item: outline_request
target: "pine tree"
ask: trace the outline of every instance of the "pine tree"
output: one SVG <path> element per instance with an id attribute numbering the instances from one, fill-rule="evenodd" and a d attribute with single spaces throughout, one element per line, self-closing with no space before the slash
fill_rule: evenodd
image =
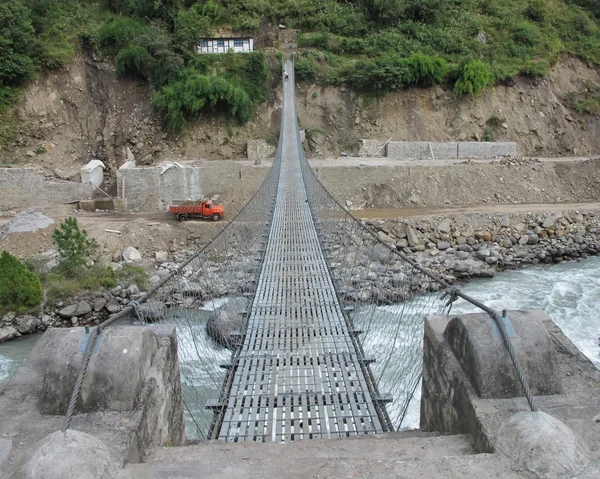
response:
<path id="1" fill-rule="evenodd" d="M 53 233 L 53 240 L 58 249 L 60 257 L 60 262 L 59 266 L 66 274 L 73 274 L 78 269 L 82 267 L 98 247 L 97 242 L 93 239 L 88 238 L 87 231 L 80 229 L 76 218 L 71 217 L 65 219 Z"/>

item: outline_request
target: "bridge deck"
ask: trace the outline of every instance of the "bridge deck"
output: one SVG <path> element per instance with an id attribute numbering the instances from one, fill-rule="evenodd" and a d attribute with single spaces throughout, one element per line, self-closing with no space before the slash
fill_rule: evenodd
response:
<path id="1" fill-rule="evenodd" d="M 249 440 L 286 442 L 304 438 L 334 437 L 383 432 L 361 368 L 360 360 L 347 327 L 321 248 L 307 199 L 301 171 L 292 70 L 288 64 L 289 81 L 284 83 L 284 110 L 282 135 L 282 160 L 276 206 L 264 260 L 243 344 L 220 431 L 220 440 L 241 441 Z"/>

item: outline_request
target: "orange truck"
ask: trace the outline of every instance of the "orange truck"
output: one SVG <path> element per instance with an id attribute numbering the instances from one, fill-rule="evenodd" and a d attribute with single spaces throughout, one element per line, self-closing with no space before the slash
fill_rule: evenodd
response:
<path id="1" fill-rule="evenodd" d="M 225 211 L 223 206 L 215 204 L 210 200 L 170 206 L 169 211 L 172 214 L 180 221 L 185 221 L 190 218 L 200 218 L 211 219 L 216 222 L 224 216 Z"/>

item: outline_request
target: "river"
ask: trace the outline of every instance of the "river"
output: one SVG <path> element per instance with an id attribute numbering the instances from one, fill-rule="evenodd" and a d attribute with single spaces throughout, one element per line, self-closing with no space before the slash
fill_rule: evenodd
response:
<path id="1" fill-rule="evenodd" d="M 571 262 L 550 266 L 534 266 L 522 270 L 505 272 L 492 279 L 474 280 L 460 289 L 466 293 L 496 309 L 542 309 L 549 315 L 582 352 L 600 368 L 600 316 L 597 309 L 600 304 L 600 257 L 595 257 L 579 262 Z M 0 387 L 9 379 L 18 365 L 23 362 L 40 336 L 30 336 L 24 339 L 0 344 Z M 418 428 L 420 388 L 417 388 L 417 394 L 411 404 L 404 424 L 405 428 Z M 464 312 L 477 312 L 476 308 L 459 299 L 452 309 L 453 313 Z M 216 349 L 205 357 L 215 363 L 227 358 L 228 352 Z M 186 339 L 195 335 L 185 331 L 182 335 L 180 350 L 182 355 L 186 355 Z M 184 368 L 191 366 L 189 359 Z M 203 343 L 207 339 L 201 334 Z"/>

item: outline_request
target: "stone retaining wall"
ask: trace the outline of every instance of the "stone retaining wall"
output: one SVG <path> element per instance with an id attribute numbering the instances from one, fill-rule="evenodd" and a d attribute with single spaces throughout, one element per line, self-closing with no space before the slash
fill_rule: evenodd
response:
<path id="1" fill-rule="evenodd" d="M 90 199 L 92 195 L 92 188 L 90 184 L 84 184 L 80 182 L 63 181 L 53 178 L 46 177 L 41 170 L 34 168 L 0 168 L 0 211 L 30 207 L 38 207 L 75 201 L 82 199 Z"/>
<path id="2" fill-rule="evenodd" d="M 229 209 L 235 208 L 238 195 L 242 190 L 252 192 L 257 190 L 268 170 L 270 163 L 266 162 L 260 167 L 254 166 L 251 162 L 213 161 L 200 166 L 172 168 L 165 171 L 163 167 L 137 168 L 119 168 L 117 175 L 117 193 L 119 198 L 125 200 L 128 209 L 132 211 L 166 211 L 173 202 L 179 200 L 196 200 L 202 197 L 225 200 Z M 249 198 L 244 197 L 244 203 Z"/>
<path id="3" fill-rule="evenodd" d="M 482 158 L 493 158 L 499 156 L 516 156 L 518 152 L 516 143 L 512 142 L 445 142 L 441 143 L 435 142 L 418 142 L 392 141 L 387 144 L 385 151 L 387 157 L 400 158 L 435 159 Z"/>

